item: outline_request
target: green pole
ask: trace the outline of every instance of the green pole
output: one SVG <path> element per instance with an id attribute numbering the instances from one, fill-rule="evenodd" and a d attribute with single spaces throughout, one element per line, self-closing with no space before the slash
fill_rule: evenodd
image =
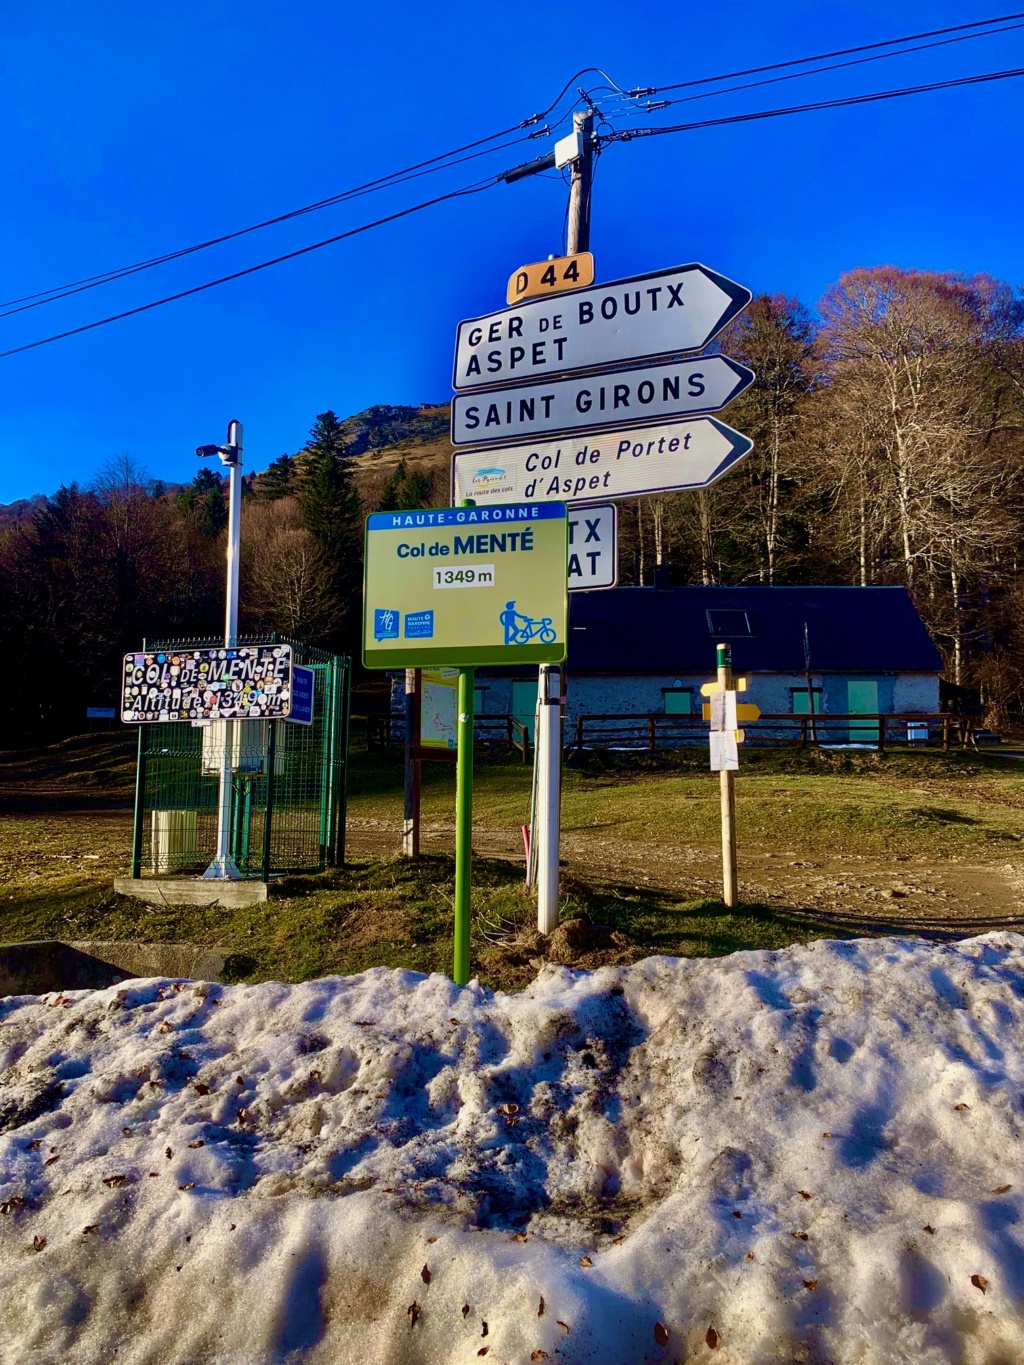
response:
<path id="1" fill-rule="evenodd" d="M 472 811 L 475 669 L 463 668 L 459 672 L 457 702 L 457 743 L 455 845 L 455 899 L 454 982 L 464 986 L 470 980 L 470 940 L 472 833 Z"/>
<path id="2" fill-rule="evenodd" d="M 146 744 L 147 738 L 145 725 L 139 725 L 137 740 L 137 766 L 134 811 L 131 874 L 133 879 L 141 878 L 145 808 L 146 774 Z"/>

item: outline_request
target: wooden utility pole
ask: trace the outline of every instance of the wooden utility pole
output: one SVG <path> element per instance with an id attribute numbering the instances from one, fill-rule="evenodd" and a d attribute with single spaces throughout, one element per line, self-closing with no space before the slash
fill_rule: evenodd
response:
<path id="1" fill-rule="evenodd" d="M 567 256 L 590 250 L 590 217 L 593 168 L 593 112 L 589 110 L 575 112 L 573 116 L 573 131 L 582 136 L 582 155 L 572 163 L 566 250 Z"/>

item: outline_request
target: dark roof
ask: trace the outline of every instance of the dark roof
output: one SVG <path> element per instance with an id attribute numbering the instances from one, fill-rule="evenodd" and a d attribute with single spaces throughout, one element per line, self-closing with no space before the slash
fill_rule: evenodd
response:
<path id="1" fill-rule="evenodd" d="M 570 594 L 568 665 L 569 673 L 626 673 L 689 674 L 714 673 L 716 642 L 731 644 L 735 671 L 802 672 L 804 668 L 804 626 L 807 622 L 813 672 L 941 672 L 942 660 L 906 590 L 899 587 L 688 587 L 660 589 L 627 587 Z"/>

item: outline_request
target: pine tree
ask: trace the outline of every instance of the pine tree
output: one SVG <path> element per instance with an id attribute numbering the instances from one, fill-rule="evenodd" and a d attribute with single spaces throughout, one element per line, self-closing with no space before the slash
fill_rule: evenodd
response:
<path id="1" fill-rule="evenodd" d="M 202 535 L 211 539 L 217 536 L 227 524 L 228 512 L 222 479 L 210 469 L 203 468 L 197 474 L 190 485 L 179 491 L 176 500 L 179 511 L 184 515 L 191 517 Z"/>
<path id="2" fill-rule="evenodd" d="M 286 453 L 274 460 L 263 473 L 258 476 L 257 492 L 260 497 L 268 501 L 288 496 L 295 492 L 297 480 L 296 458 Z"/>
<path id="3" fill-rule="evenodd" d="M 345 444 L 341 424 L 332 410 L 318 415 L 301 458 L 304 475 L 299 495 L 300 508 L 306 528 L 328 556 L 333 569 L 335 589 L 343 606 L 344 620 L 337 643 L 352 647 L 361 612 L 362 551 L 362 501 L 354 484 L 352 467 L 345 455 Z"/>
<path id="4" fill-rule="evenodd" d="M 433 481 L 429 475 L 420 470 L 408 471 L 404 456 L 382 485 L 378 507 L 379 511 L 393 511 L 413 509 L 424 507 L 429 502 L 433 489 Z"/>

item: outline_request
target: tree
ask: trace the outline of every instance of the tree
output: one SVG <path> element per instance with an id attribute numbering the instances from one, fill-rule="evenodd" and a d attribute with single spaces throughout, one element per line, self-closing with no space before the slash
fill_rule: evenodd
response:
<path id="1" fill-rule="evenodd" d="M 381 486 L 377 511 L 393 511 L 420 508 L 429 504 L 434 492 L 433 480 L 428 472 L 418 468 L 409 472 L 404 456 Z"/>
<path id="2" fill-rule="evenodd" d="M 341 605 L 342 615 L 338 642 L 354 647 L 355 627 L 361 616 L 362 551 L 362 502 L 354 483 L 351 463 L 345 458 L 345 444 L 340 423 L 333 411 L 329 410 L 317 416 L 306 447 L 299 458 L 303 474 L 299 503 L 305 527 L 327 556 L 332 568 L 334 590 Z"/>
<path id="3" fill-rule="evenodd" d="M 200 535 L 211 539 L 217 537 L 227 525 L 228 511 L 222 479 L 210 469 L 202 467 L 196 475 L 191 484 L 178 492 L 176 499 L 177 508 L 182 515 L 191 519 Z"/>
<path id="4" fill-rule="evenodd" d="M 780 295 L 760 295 L 728 327 L 718 341 L 725 352 L 749 365 L 755 372 L 755 382 L 730 408 L 728 419 L 755 442 L 753 451 L 725 482 L 736 497 L 746 493 L 749 529 L 755 532 L 750 569 L 761 582 L 776 583 L 786 556 L 798 556 L 805 542 L 798 503 L 806 462 L 801 446 L 807 396 L 819 381 L 820 367 L 814 324 L 807 310 L 797 300 Z"/>
<path id="5" fill-rule="evenodd" d="M 1020 319 L 1009 288 L 989 277 L 882 268 L 849 272 L 827 291 L 820 305 L 830 381 L 823 407 L 826 466 L 831 465 L 837 508 L 852 495 L 856 511 L 839 519 L 858 534 L 861 581 L 904 581 L 940 644 L 945 640 L 951 674 L 957 683 L 965 681 L 966 652 L 972 631 L 983 630 L 976 590 L 997 578 L 1019 536 L 1021 485 L 1020 461 L 1009 459 L 1008 435 L 1020 427 L 1020 396 L 1011 379 L 993 360 L 993 348 L 1010 344 Z"/>
<path id="6" fill-rule="evenodd" d="M 267 467 L 257 478 L 257 492 L 259 497 L 268 500 L 273 500 L 290 496 L 295 492 L 297 481 L 296 457 L 288 454 L 282 454 Z"/>
<path id="7" fill-rule="evenodd" d="M 255 502 L 244 509 L 242 521 L 242 609 L 248 626 L 262 630 L 272 630 L 312 642 L 327 641 L 343 620 L 344 612 L 336 591 L 334 567 L 328 555 L 303 524 L 296 500 L 289 498 Z"/>

